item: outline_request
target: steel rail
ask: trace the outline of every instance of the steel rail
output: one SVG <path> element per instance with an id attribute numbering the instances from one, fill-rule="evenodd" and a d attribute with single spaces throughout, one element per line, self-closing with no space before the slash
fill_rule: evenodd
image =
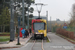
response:
<path id="1" fill-rule="evenodd" d="M 32 46 L 31 50 L 33 50 L 33 48 L 35 44 L 36 40 L 34 40 L 34 44 Z"/>
<path id="2" fill-rule="evenodd" d="M 35 44 L 36 40 L 34 40 L 34 44 L 32 46 L 31 50 L 33 50 L 33 48 Z M 41 45 L 42 50 L 44 50 L 43 45 L 43 39 Z"/>
<path id="3" fill-rule="evenodd" d="M 42 42 L 42 50 L 44 50 L 43 45 L 43 39 Z"/>

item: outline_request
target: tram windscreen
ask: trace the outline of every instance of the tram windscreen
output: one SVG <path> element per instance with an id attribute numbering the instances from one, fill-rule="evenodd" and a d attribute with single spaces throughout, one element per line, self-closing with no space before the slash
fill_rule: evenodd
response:
<path id="1" fill-rule="evenodd" d="M 44 23 L 34 23 L 34 31 L 37 32 L 39 30 L 44 30 L 45 28 L 44 27 Z"/>

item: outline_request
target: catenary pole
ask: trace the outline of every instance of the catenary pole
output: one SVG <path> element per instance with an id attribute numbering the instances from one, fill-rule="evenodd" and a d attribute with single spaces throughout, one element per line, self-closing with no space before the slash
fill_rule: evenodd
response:
<path id="1" fill-rule="evenodd" d="M 29 28 L 29 5 L 28 7 L 28 30 Z"/>
<path id="2" fill-rule="evenodd" d="M 22 18 L 23 22 L 22 26 L 24 29 L 24 10 L 25 12 L 24 7 L 24 0 L 22 0 Z"/>
<path id="3" fill-rule="evenodd" d="M 20 29 L 20 16 L 18 16 L 18 44 L 17 42 L 18 46 L 20 43 L 19 39 Z"/>
<path id="4" fill-rule="evenodd" d="M 46 11 L 47 23 L 47 32 L 48 30 L 48 11 Z"/>
<path id="5" fill-rule="evenodd" d="M 51 16 L 50 18 L 50 32 L 51 30 Z"/>
<path id="6" fill-rule="evenodd" d="M 14 26 L 14 1 L 12 0 L 10 0 L 10 5 L 11 9 L 10 7 L 11 14 L 10 21 L 10 41 L 13 41 L 15 37 L 15 33 Z"/>

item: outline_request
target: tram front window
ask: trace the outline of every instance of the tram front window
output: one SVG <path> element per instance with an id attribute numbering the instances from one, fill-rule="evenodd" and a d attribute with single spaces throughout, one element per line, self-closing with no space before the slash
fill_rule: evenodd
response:
<path id="1" fill-rule="evenodd" d="M 39 30 L 44 30 L 45 28 L 44 27 L 44 23 L 34 23 L 34 31 L 37 32 Z"/>

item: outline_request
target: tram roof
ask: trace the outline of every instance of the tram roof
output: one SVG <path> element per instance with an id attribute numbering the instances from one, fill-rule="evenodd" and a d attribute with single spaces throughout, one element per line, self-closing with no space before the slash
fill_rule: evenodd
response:
<path id="1" fill-rule="evenodd" d="M 45 16 L 40 16 L 41 19 L 43 19 L 47 20 L 47 17 Z M 38 16 L 35 16 L 31 19 L 38 19 Z"/>

